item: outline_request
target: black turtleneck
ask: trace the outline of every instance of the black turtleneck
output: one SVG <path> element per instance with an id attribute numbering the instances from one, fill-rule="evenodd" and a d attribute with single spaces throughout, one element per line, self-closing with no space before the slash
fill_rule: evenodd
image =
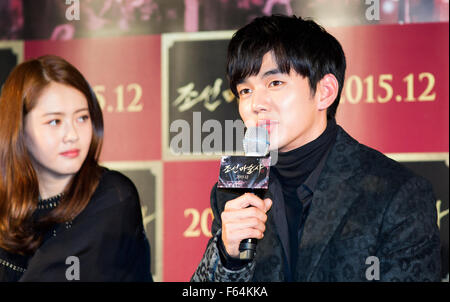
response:
<path id="1" fill-rule="evenodd" d="M 290 267 L 291 277 L 294 277 L 298 252 L 298 248 L 304 223 L 317 179 L 324 164 L 325 158 L 335 141 L 338 128 L 334 119 L 328 120 L 326 129 L 318 138 L 300 147 L 290 151 L 282 153 L 278 153 L 278 159 L 276 164 L 273 169 L 282 186 L 286 215 L 289 231 L 289 238 L 291 269 Z"/>
<path id="2" fill-rule="evenodd" d="M 278 158 L 275 169 L 283 186 L 283 189 L 295 191 L 307 178 L 315 168 L 328 150 L 333 144 L 335 140 L 337 131 L 337 126 L 335 120 L 328 120 L 326 130 L 316 139 L 302 146 L 290 151 L 284 153 L 280 152 L 278 154 Z"/>

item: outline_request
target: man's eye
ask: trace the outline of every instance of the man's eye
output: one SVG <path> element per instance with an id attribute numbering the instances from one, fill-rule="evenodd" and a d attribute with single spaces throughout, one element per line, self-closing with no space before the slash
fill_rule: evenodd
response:
<path id="1" fill-rule="evenodd" d="M 283 84 L 283 82 L 278 80 L 277 80 L 270 82 L 269 86 L 271 87 L 278 86 Z"/>
<path id="2" fill-rule="evenodd" d="M 239 94 L 240 96 L 245 95 L 251 92 L 251 90 L 246 88 L 239 90 Z"/>

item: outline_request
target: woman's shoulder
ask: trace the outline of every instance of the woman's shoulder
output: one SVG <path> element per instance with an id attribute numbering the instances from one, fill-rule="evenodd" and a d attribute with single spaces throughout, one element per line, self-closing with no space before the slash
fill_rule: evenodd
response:
<path id="1" fill-rule="evenodd" d="M 22 275 L 26 270 L 27 264 L 29 257 L 10 253 L 0 247 L 0 282 L 14 282 L 19 280 Z"/>
<path id="2" fill-rule="evenodd" d="M 117 171 L 102 167 L 102 172 L 99 183 L 89 203 L 84 212 L 89 212 L 85 214 L 90 214 L 113 207 L 128 207 L 130 206 L 135 207 L 139 206 L 139 195 L 133 182 L 125 175 Z"/>
<path id="3" fill-rule="evenodd" d="M 122 199 L 128 197 L 128 195 L 137 193 L 136 187 L 132 181 L 125 175 L 118 171 L 107 169 L 109 168 L 102 167 L 102 173 L 99 184 L 97 190 L 101 192 L 106 192 L 111 191 L 118 194 Z"/>

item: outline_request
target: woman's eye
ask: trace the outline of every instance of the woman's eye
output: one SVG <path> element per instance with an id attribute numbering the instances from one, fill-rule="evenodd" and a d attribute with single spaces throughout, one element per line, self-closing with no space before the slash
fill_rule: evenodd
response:
<path id="1" fill-rule="evenodd" d="M 56 119 L 54 120 L 52 120 L 47 123 L 48 124 L 51 126 L 55 126 L 59 124 L 60 122 L 60 120 Z"/>
<path id="2" fill-rule="evenodd" d="M 89 119 L 89 115 L 84 115 L 82 116 L 81 116 L 77 119 L 81 122 L 84 122 L 88 120 Z"/>

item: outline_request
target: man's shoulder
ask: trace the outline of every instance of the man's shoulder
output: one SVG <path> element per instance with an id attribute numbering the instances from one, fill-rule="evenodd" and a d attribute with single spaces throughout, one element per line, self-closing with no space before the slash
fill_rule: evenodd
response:
<path id="1" fill-rule="evenodd" d="M 396 161 L 379 151 L 373 148 L 358 142 L 357 140 L 352 137 L 344 130 L 340 127 L 340 141 L 353 146 L 348 150 L 352 150 L 345 156 L 353 162 L 352 167 L 355 168 L 353 172 L 361 175 L 372 175 L 375 177 L 386 178 L 390 179 L 394 182 L 401 181 L 399 182 L 404 182 L 411 178 L 420 177 L 401 163 Z M 339 145 L 334 148 L 340 148 Z"/>

